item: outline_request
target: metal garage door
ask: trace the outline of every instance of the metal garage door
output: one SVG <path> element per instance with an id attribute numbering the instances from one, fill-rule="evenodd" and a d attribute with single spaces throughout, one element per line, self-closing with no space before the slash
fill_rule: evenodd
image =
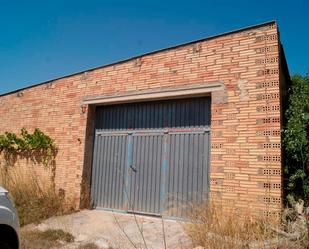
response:
<path id="1" fill-rule="evenodd" d="M 208 187 L 210 124 L 210 97 L 187 99 L 115 105 L 111 106 L 98 107 L 96 111 L 96 123 L 92 177 L 92 183 L 91 196 L 94 207 L 107 209 L 122 210 L 132 212 L 174 216 L 179 217 L 184 216 L 184 210 L 188 204 L 202 201 L 208 195 Z"/>

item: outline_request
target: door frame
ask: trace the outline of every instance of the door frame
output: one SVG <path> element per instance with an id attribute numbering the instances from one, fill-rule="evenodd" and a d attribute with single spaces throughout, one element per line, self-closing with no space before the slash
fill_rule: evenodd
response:
<path id="1" fill-rule="evenodd" d="M 81 186 L 80 195 L 81 195 L 80 202 L 80 207 L 92 209 L 91 198 L 92 174 L 93 162 L 93 154 L 95 135 L 95 121 L 96 113 L 95 111 L 97 106 L 108 105 L 119 103 L 146 102 L 156 100 L 170 100 L 180 98 L 198 97 L 205 96 L 211 96 L 214 92 L 216 97 L 219 94 L 225 96 L 225 90 L 224 81 L 218 80 L 220 81 L 211 81 L 187 85 L 169 87 L 157 88 L 140 91 L 131 91 L 124 93 L 90 95 L 83 97 L 80 101 L 80 106 L 82 110 L 86 110 L 87 119 L 85 132 L 85 139 L 84 154 Z M 210 158 L 209 160 L 209 166 L 210 164 Z M 119 212 L 123 212 L 121 209 Z"/>

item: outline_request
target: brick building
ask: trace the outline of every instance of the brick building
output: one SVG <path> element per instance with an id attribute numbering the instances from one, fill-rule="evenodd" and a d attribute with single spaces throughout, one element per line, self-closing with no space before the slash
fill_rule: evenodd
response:
<path id="1" fill-rule="evenodd" d="M 224 202 L 239 208 L 254 207 L 254 211 L 267 215 L 277 215 L 282 205 L 282 157 L 281 148 L 282 106 L 285 84 L 289 78 L 287 66 L 276 22 L 270 22 L 157 51 L 17 90 L 0 96 L 0 133 L 7 131 L 19 132 L 22 127 L 32 130 L 37 127 L 53 138 L 59 149 L 56 159 L 56 169 L 55 182 L 58 189 L 63 189 L 66 195 L 76 198 L 77 204 L 89 191 L 93 207 L 156 214 L 167 213 L 172 216 L 181 216 L 183 204 L 187 202 L 198 201 L 209 195 L 220 198 Z"/>

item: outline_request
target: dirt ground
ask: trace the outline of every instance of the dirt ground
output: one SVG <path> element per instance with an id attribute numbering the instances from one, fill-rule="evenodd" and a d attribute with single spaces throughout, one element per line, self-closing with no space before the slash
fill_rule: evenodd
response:
<path id="1" fill-rule="evenodd" d="M 29 225 L 22 228 L 24 231 L 36 229 L 43 231 L 49 229 L 61 229 L 72 234 L 75 238 L 74 242 L 61 245 L 61 248 L 73 249 L 89 243 L 94 243 L 98 248 L 121 249 L 141 248 L 156 249 L 165 249 L 164 242 L 163 223 L 165 234 L 166 248 L 173 249 L 183 249 L 192 248 L 190 241 L 184 232 L 181 222 L 177 221 L 138 215 L 125 214 L 98 210 L 85 210 L 65 216 L 53 217 L 45 221 L 38 225 Z"/>

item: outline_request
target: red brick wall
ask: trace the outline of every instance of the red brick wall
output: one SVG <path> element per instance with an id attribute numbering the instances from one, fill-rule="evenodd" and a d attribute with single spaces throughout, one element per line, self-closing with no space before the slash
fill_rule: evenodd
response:
<path id="1" fill-rule="evenodd" d="M 80 106 L 83 97 L 92 95 L 121 93 L 151 89 L 203 83 L 222 80 L 226 90 L 212 94 L 212 123 L 211 174 L 210 185 L 212 194 L 232 203 L 237 207 L 253 206 L 266 212 L 277 212 L 281 207 L 281 158 L 279 79 L 279 63 L 278 34 L 276 24 L 271 23 L 264 25 L 214 38 L 142 56 L 138 59 L 134 59 L 67 77 L 23 90 L 20 98 L 14 93 L 0 97 L 0 133 L 7 131 L 19 131 L 23 126 L 31 130 L 38 127 L 55 139 L 59 149 L 56 164 L 56 185 L 66 190 L 67 194 L 73 195 L 76 199 L 80 199 L 80 188 L 83 170 L 86 135 L 87 113 L 83 114 Z"/>

